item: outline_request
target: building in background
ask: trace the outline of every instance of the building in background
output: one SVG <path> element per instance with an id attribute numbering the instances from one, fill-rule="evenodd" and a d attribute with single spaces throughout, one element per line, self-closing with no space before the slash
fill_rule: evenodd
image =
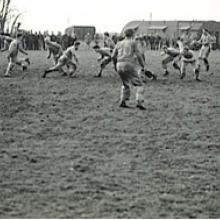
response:
<path id="1" fill-rule="evenodd" d="M 96 28 L 93 26 L 72 26 L 70 27 L 69 27 L 65 29 L 65 33 L 69 36 L 76 36 L 78 40 L 82 40 L 82 41 L 84 40 L 86 35 L 89 33 L 91 36 L 93 40 L 95 33 L 96 35 Z"/>
<path id="2" fill-rule="evenodd" d="M 189 21 L 182 20 L 184 21 L 164 21 L 166 20 L 160 21 L 148 21 L 142 20 L 144 21 L 132 21 L 125 25 L 125 26 L 122 31 L 123 32 L 126 28 L 139 26 L 138 33 L 138 34 L 149 35 L 158 35 L 162 37 L 163 38 L 167 38 L 171 41 L 179 36 L 181 36 L 182 32 L 190 28 L 190 31 L 194 36 L 199 38 L 201 36 L 202 30 L 203 28 L 207 28 L 210 32 L 212 35 L 216 37 L 216 47 L 219 48 L 220 46 L 220 22 L 214 21 L 199 21 L 195 20 Z"/>

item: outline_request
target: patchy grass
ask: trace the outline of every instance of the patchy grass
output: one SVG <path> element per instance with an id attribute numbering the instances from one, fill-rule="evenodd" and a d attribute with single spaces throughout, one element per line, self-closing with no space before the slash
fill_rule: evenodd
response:
<path id="1" fill-rule="evenodd" d="M 177 73 L 172 69 L 173 73 L 166 79 L 162 77 L 161 60 L 159 53 L 155 52 L 148 52 L 148 58 L 149 68 L 159 75 L 158 82 L 147 82 L 145 95 L 147 111 L 143 112 L 136 109 L 120 109 L 118 105 L 120 90 L 120 81 L 118 76 L 109 66 L 103 74 L 103 78 L 99 79 L 93 77 L 98 70 L 97 57 L 92 51 L 78 51 L 81 65 L 76 78 L 62 78 L 59 73 L 52 73 L 45 79 L 41 79 L 42 71 L 51 65 L 50 61 L 45 60 L 46 52 L 30 52 L 32 64 L 23 80 L 21 70 L 16 69 L 11 79 L 0 78 L 0 200 L 0 218 L 216 218 L 220 217 L 219 177 L 220 157 L 220 65 L 216 64 L 220 57 L 219 52 L 213 52 L 210 57 L 213 72 L 211 76 L 205 72 L 201 74 L 202 83 L 193 81 L 193 75 L 190 67 L 185 81 L 181 81 Z M 7 64 L 3 54 L 0 54 L 1 58 L 0 74 L 3 75 Z"/>

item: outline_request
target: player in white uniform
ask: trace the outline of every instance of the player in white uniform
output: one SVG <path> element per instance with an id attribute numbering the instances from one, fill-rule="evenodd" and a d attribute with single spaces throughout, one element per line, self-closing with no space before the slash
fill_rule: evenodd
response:
<path id="1" fill-rule="evenodd" d="M 75 72 L 79 63 L 78 59 L 75 53 L 78 49 L 80 44 L 79 42 L 75 42 L 74 44 L 75 45 L 70 47 L 65 51 L 64 51 L 62 56 L 58 59 L 58 63 L 54 66 L 45 71 L 43 75 L 42 74 L 42 78 L 46 78 L 46 75 L 51 72 L 58 71 L 63 73 L 63 76 L 67 76 L 67 74 L 64 69 L 64 67 L 67 67 L 69 71 L 69 76 L 72 76 Z M 74 57 L 74 61 L 73 59 Z"/>
<path id="2" fill-rule="evenodd" d="M 202 45 L 199 56 L 199 68 L 201 68 L 201 63 L 204 62 L 204 64 L 206 67 L 206 71 L 208 72 L 210 67 L 208 59 L 209 56 L 211 51 L 211 44 L 214 43 L 215 43 L 215 39 L 210 35 L 207 29 L 203 29 L 203 32 L 201 37 L 199 41 L 197 42 L 201 44 L 202 44 Z"/>
<path id="3" fill-rule="evenodd" d="M 174 68 L 180 72 L 181 72 L 178 63 L 180 60 L 180 50 L 178 49 L 165 46 L 163 46 L 162 49 L 163 50 L 161 54 L 161 55 L 165 57 L 162 60 L 162 65 L 164 72 L 164 76 L 168 76 L 169 75 L 169 71 L 168 70 L 167 65 L 172 62 Z"/>
<path id="4" fill-rule="evenodd" d="M 47 59 L 50 59 L 51 55 L 53 55 L 54 65 L 56 65 L 58 61 L 58 60 L 63 53 L 62 46 L 59 44 L 50 40 L 50 37 L 46 37 L 45 39 L 45 43 L 47 50 L 48 48 L 49 53 Z"/>
<path id="5" fill-rule="evenodd" d="M 28 53 L 24 50 L 22 45 L 23 35 L 22 33 L 18 33 L 16 38 L 15 39 L 11 38 L 11 42 L 8 49 L 9 52 L 8 57 L 9 61 L 8 66 L 6 72 L 4 76 L 6 77 L 10 77 L 10 73 L 15 66 L 17 65 L 22 66 L 22 70 L 24 71 L 27 69 L 27 65 L 30 65 L 30 62 L 28 57 L 24 58 L 18 58 L 18 53 L 20 52 L 28 56 Z M 7 37 L 8 39 L 9 41 L 9 37 Z"/>
<path id="6" fill-rule="evenodd" d="M 88 32 L 85 36 L 85 42 L 87 46 L 88 49 L 90 49 L 90 46 L 92 42 L 92 37 L 90 33 Z"/>
<path id="7" fill-rule="evenodd" d="M 110 38 L 110 34 L 107 32 L 105 32 L 104 35 L 104 47 L 107 48 L 114 49 L 115 48 L 115 44 L 113 40 Z"/>

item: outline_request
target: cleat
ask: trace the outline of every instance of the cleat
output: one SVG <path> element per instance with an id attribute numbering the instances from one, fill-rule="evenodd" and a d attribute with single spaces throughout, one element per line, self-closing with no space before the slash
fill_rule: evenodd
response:
<path id="1" fill-rule="evenodd" d="M 65 77 L 69 75 L 68 74 L 64 72 L 61 76 L 61 77 Z"/>
<path id="2" fill-rule="evenodd" d="M 165 77 L 167 77 L 169 75 L 169 71 L 168 73 L 167 69 L 163 75 Z"/>
<path id="3" fill-rule="evenodd" d="M 9 74 L 5 74 L 4 77 L 6 78 L 10 78 L 12 76 Z"/>
<path id="4" fill-rule="evenodd" d="M 22 71 L 26 71 L 27 70 L 27 66 L 22 66 Z"/>
<path id="5" fill-rule="evenodd" d="M 201 81 L 199 78 L 199 69 L 195 69 L 195 80 L 200 81 Z"/>
<path id="6" fill-rule="evenodd" d="M 146 110 L 146 108 L 144 106 L 142 101 L 138 101 L 137 105 L 135 106 L 139 109 L 142 110 Z"/>
<path id="7" fill-rule="evenodd" d="M 180 78 L 181 80 L 185 78 L 186 74 L 185 73 L 181 73 L 181 77 Z"/>
<path id="8" fill-rule="evenodd" d="M 30 61 L 29 58 L 26 58 L 25 60 L 28 64 L 29 65 L 30 65 Z"/>
<path id="9" fill-rule="evenodd" d="M 45 70 L 43 76 L 42 74 L 42 78 L 46 78 L 47 72 L 47 70 Z"/>
<path id="10" fill-rule="evenodd" d="M 93 77 L 97 78 L 101 78 L 102 77 L 101 74 L 97 74 L 99 75 L 96 75 Z"/>
<path id="11" fill-rule="evenodd" d="M 210 66 L 208 64 L 206 67 L 206 71 L 208 72 L 210 68 Z"/>
<path id="12" fill-rule="evenodd" d="M 137 104 L 137 106 L 136 107 L 141 110 L 146 110 L 146 108 L 141 104 Z"/>
<path id="13" fill-rule="evenodd" d="M 155 81 L 157 80 L 157 75 L 156 74 L 152 74 L 152 80 L 156 80 Z"/>
<path id="14" fill-rule="evenodd" d="M 124 108 L 128 108 L 128 107 L 125 101 L 122 101 L 119 106 L 119 107 Z"/>
<path id="15" fill-rule="evenodd" d="M 199 82 L 203 81 L 202 80 L 196 77 L 195 80 Z"/>

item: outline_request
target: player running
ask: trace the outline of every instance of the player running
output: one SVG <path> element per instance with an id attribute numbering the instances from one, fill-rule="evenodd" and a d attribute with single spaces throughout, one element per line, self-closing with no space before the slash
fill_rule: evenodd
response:
<path id="1" fill-rule="evenodd" d="M 207 29 L 203 29 L 202 31 L 203 31 L 202 35 L 199 41 L 197 42 L 200 43 L 202 45 L 199 56 L 199 63 L 198 65 L 200 70 L 201 66 L 202 61 L 203 62 L 206 68 L 207 73 L 208 72 L 210 67 L 208 59 L 209 56 L 211 51 L 211 44 L 216 42 L 216 41 L 209 33 Z"/>
<path id="2" fill-rule="evenodd" d="M 20 52 L 28 56 L 28 53 L 24 50 L 22 45 L 23 35 L 22 33 L 18 33 L 16 38 L 14 39 L 9 37 L 5 37 L 5 39 L 11 40 L 11 42 L 8 49 L 9 52 L 8 57 L 9 61 L 8 66 L 6 72 L 4 76 L 6 77 L 10 77 L 11 75 L 11 73 L 10 73 L 16 65 L 22 66 L 22 70 L 24 71 L 27 69 L 27 65 L 30 65 L 30 62 L 28 57 L 24 58 L 18 58 L 18 53 Z M 4 37 L 3 35 L 2 37 Z"/>
<path id="3" fill-rule="evenodd" d="M 112 57 L 118 73 L 121 79 L 122 83 L 121 98 L 120 107 L 124 108 L 128 107 L 126 102 L 129 100 L 131 91 L 130 90 L 130 84 L 131 84 L 136 87 L 137 87 L 137 92 L 136 94 L 137 106 L 135 106 L 141 110 L 146 110 L 146 109 L 143 104 L 144 104 L 144 87 L 141 79 L 138 73 L 138 68 L 139 68 L 136 63 L 136 58 L 137 58 L 140 66 L 144 69 L 145 69 L 145 63 L 137 47 L 137 43 L 136 42 L 133 38 L 135 33 L 134 29 L 129 28 L 125 30 L 124 35 L 125 33 L 125 39 L 118 43 L 114 49 Z"/>
<path id="4" fill-rule="evenodd" d="M 68 74 L 65 72 L 64 67 L 67 67 L 69 71 L 69 76 L 72 76 L 75 72 L 79 63 L 78 59 L 75 53 L 78 49 L 80 44 L 79 42 L 75 42 L 74 45 L 68 48 L 67 49 L 67 50 L 63 52 L 63 54 L 58 60 L 58 61 L 56 65 L 52 67 L 47 70 L 45 70 L 44 75 L 43 73 L 42 78 L 46 78 L 47 74 L 56 71 L 58 71 L 63 73 L 63 76 L 67 76 Z M 73 61 L 73 57 L 74 59 L 76 61 Z"/>

